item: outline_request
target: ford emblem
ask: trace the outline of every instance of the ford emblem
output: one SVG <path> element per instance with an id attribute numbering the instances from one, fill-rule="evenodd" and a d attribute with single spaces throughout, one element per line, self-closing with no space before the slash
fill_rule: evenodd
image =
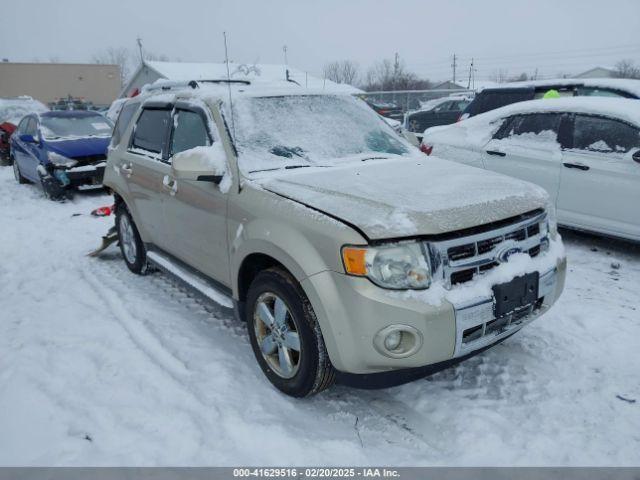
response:
<path id="1" fill-rule="evenodd" d="M 508 261 L 511 256 L 517 253 L 521 253 L 522 249 L 518 247 L 509 247 L 502 250 L 498 253 L 497 257 L 500 263 L 504 263 Z"/>

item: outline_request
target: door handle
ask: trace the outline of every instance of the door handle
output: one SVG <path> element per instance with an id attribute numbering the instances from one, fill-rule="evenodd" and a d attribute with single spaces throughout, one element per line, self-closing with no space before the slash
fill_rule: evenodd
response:
<path id="1" fill-rule="evenodd" d="M 506 156 L 506 153 L 504 152 L 492 150 L 487 150 L 486 153 L 490 155 L 499 156 L 503 157 Z"/>
<path id="2" fill-rule="evenodd" d="M 591 168 L 590 167 L 581 163 L 563 163 L 563 166 L 567 168 L 579 169 L 580 170 L 587 171 Z"/>
<path id="3" fill-rule="evenodd" d="M 129 177 L 132 175 L 133 171 L 132 167 L 130 163 L 126 163 L 128 164 L 122 164 L 119 166 L 121 173 L 122 173 L 126 176 Z"/>
<path id="4" fill-rule="evenodd" d="M 170 175 L 165 175 L 163 178 L 163 187 L 168 190 L 170 195 L 172 195 L 172 196 L 176 194 L 178 185 L 176 180 L 170 177 L 168 176 Z"/>

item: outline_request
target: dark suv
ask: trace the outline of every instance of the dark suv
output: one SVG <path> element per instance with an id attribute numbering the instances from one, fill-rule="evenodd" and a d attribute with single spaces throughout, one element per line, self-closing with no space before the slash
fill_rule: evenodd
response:
<path id="1" fill-rule="evenodd" d="M 460 117 L 461 120 L 508 105 L 519 102 L 541 98 L 550 90 L 556 90 L 561 97 L 568 96 L 603 96 L 629 98 L 636 99 L 640 98 L 640 80 L 604 79 L 562 79 L 555 80 L 511 83 L 501 87 L 484 89 L 477 94 L 474 99 L 466 108 Z"/>

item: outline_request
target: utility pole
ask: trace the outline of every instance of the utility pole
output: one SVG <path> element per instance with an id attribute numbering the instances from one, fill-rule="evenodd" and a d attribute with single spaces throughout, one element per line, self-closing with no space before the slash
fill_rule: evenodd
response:
<path id="1" fill-rule="evenodd" d="M 453 78 L 453 83 L 457 82 L 456 81 L 456 75 L 457 61 L 457 57 L 455 53 L 453 55 L 453 61 L 451 65 L 452 66 Z"/>
<path id="2" fill-rule="evenodd" d="M 141 64 L 144 63 L 143 50 L 142 43 L 142 39 L 139 37 L 138 36 L 136 40 L 139 48 L 139 52 Z"/>

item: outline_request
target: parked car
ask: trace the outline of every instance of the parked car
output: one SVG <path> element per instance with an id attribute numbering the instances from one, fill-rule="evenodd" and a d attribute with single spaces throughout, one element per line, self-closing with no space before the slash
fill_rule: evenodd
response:
<path id="1" fill-rule="evenodd" d="M 30 113 L 41 113 L 48 110 L 46 106 L 40 102 L 30 97 L 24 96 L 15 98 L 0 98 L 0 162 L 7 162 L 10 158 L 10 145 L 9 140 L 16 128 L 21 118 Z"/>
<path id="2" fill-rule="evenodd" d="M 557 79 L 537 81 L 508 83 L 496 88 L 487 88 L 480 91 L 466 108 L 460 117 L 460 121 L 504 106 L 519 102 L 540 99 L 551 90 L 557 91 L 559 96 L 563 97 L 584 96 L 598 96 L 640 99 L 640 80 L 618 79 Z"/>
<path id="3" fill-rule="evenodd" d="M 494 171 L 536 183 L 546 189 L 557 208 L 558 222 L 565 226 L 640 241 L 640 159 L 640 102 L 611 98 L 566 98 L 523 102 L 498 109 L 454 125 L 427 130 L 424 134 L 422 150 L 440 157 Z"/>
<path id="4" fill-rule="evenodd" d="M 404 113 L 402 108 L 394 103 L 388 102 L 378 102 L 370 100 L 365 100 L 368 104 L 375 112 L 384 117 L 390 118 L 401 122 L 403 119 Z"/>
<path id="5" fill-rule="evenodd" d="M 427 102 L 418 110 L 407 112 L 404 117 L 404 128 L 416 135 L 419 141 L 422 139 L 422 133 L 428 128 L 441 125 L 447 125 L 456 122 L 464 110 L 471 101 L 470 97 L 458 96 L 456 97 L 444 97 Z"/>
<path id="6" fill-rule="evenodd" d="M 21 120 L 15 133 L 11 138 L 11 153 L 15 178 L 20 183 L 31 182 L 41 184 L 46 195 L 53 200 L 71 196 L 74 189 L 86 187 L 101 187 L 107 150 L 113 127 L 111 121 L 98 113 L 86 111 L 53 111 L 28 115 Z"/>
<path id="7" fill-rule="evenodd" d="M 401 381 L 441 369 L 501 341 L 548 310 L 563 290 L 566 266 L 561 240 L 556 232 L 553 213 L 543 189 L 528 183 L 446 161 L 427 161 L 361 100 L 324 91 L 315 94 L 291 85 L 253 87 L 246 83 L 164 91 L 159 95 L 143 94 L 126 102 L 116 123 L 103 183 L 113 191 L 120 248 L 128 269 L 143 275 L 150 264 L 181 278 L 186 285 L 231 308 L 246 322 L 254 354 L 266 377 L 279 389 L 292 396 L 307 396 L 327 388 L 336 380 L 367 387 Z"/>

